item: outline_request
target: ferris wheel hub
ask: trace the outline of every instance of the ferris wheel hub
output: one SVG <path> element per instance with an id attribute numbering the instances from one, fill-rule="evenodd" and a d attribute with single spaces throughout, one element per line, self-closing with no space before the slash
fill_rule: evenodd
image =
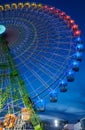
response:
<path id="1" fill-rule="evenodd" d="M 4 25 L 0 25 L 0 35 L 1 35 L 6 31 L 6 27 Z"/>

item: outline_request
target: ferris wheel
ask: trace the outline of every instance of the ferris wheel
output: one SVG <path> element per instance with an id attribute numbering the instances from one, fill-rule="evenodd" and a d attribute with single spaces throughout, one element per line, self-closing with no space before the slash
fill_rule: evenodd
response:
<path id="1" fill-rule="evenodd" d="M 32 106 L 39 111 L 44 111 L 45 109 L 44 102 L 45 98 L 49 98 L 50 102 L 57 102 L 58 98 L 58 94 L 62 93 L 67 91 L 68 82 L 73 82 L 74 80 L 75 72 L 79 71 L 79 66 L 82 59 L 83 50 L 84 50 L 83 44 L 81 36 L 81 32 L 78 28 L 78 26 L 73 19 L 64 12 L 56 8 L 45 5 L 33 3 L 32 4 L 28 3 L 20 3 L 16 4 L 16 3 L 10 4 L 12 5 L 7 4 L 3 6 L 0 6 L 0 44 L 0 59 L 0 95 L 1 99 L 4 95 L 4 100 L 1 100 L 3 105 L 1 105 L 0 119 L 4 117 L 8 112 L 10 115 L 10 111 L 16 115 L 23 109 L 22 111 L 26 111 L 24 107 L 28 108 L 30 104 L 32 110 Z M 25 97 L 29 100 L 28 107 L 25 103 Z M 24 98 L 24 93 L 26 93 L 26 95 Z M 14 115 L 11 115 L 14 119 Z M 27 93 L 29 93 L 28 98 Z M 30 116 L 33 113 L 31 112 Z M 39 129 L 35 128 L 37 130 Z M 10 99 L 9 97 L 10 94 Z"/>

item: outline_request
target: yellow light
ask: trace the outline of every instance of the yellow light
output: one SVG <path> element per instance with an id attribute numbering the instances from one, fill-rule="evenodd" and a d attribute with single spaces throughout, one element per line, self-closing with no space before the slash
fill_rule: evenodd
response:
<path id="1" fill-rule="evenodd" d="M 42 8 L 43 7 L 42 4 L 38 4 L 38 8 Z"/>
<path id="2" fill-rule="evenodd" d="M 10 10 L 10 5 L 9 4 L 5 4 L 5 8 L 6 10 Z"/>
<path id="3" fill-rule="evenodd" d="M 30 8 L 30 3 L 27 2 L 23 5 L 27 8 Z"/>
<path id="4" fill-rule="evenodd" d="M 17 117 L 13 114 L 7 114 L 5 117 L 4 123 L 4 127 L 9 128 L 13 128 L 13 126 L 14 126 L 17 119 Z"/>
<path id="5" fill-rule="evenodd" d="M 13 9 L 17 9 L 17 4 L 16 3 L 12 3 L 12 5 L 11 5 Z"/>
<path id="6" fill-rule="evenodd" d="M 18 7 L 21 9 L 24 7 L 23 3 L 18 3 Z"/>
<path id="7" fill-rule="evenodd" d="M 30 120 L 31 117 L 33 112 L 32 111 L 30 108 L 22 108 L 21 113 L 22 111 L 22 119 L 23 121 L 27 121 Z"/>
<path id="8" fill-rule="evenodd" d="M 1 4 L 0 6 L 0 11 L 3 11 L 4 9 L 4 8 Z"/>
<path id="9" fill-rule="evenodd" d="M 32 3 L 31 5 L 34 9 L 35 8 L 37 7 L 36 3 Z"/>

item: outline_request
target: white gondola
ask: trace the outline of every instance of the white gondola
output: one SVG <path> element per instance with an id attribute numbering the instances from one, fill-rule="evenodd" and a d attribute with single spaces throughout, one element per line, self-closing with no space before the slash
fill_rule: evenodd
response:
<path id="1" fill-rule="evenodd" d="M 56 91 L 54 91 L 50 93 L 50 102 L 57 102 L 58 100 L 58 95 Z"/>
<path id="2" fill-rule="evenodd" d="M 74 56 L 74 58 L 78 61 L 82 61 L 82 59 L 83 53 L 81 52 L 76 52 Z"/>
<path id="3" fill-rule="evenodd" d="M 73 61 L 72 65 L 72 69 L 77 72 L 78 70 L 79 72 L 79 61 Z"/>
<path id="4" fill-rule="evenodd" d="M 69 82 L 73 82 L 74 80 L 74 72 L 75 71 L 72 70 L 68 71 L 67 76 L 68 83 Z"/>
<path id="5" fill-rule="evenodd" d="M 60 89 L 60 92 L 67 92 L 67 81 L 66 80 L 62 80 L 59 85 Z"/>
<path id="6" fill-rule="evenodd" d="M 61 87 L 60 90 L 60 92 L 67 92 L 67 88 L 65 87 Z"/>
<path id="7" fill-rule="evenodd" d="M 76 44 L 79 43 L 83 44 L 82 43 L 82 38 L 80 36 L 75 39 Z"/>
<path id="8" fill-rule="evenodd" d="M 44 112 L 45 110 L 45 104 L 44 100 L 40 99 L 42 100 L 37 101 L 35 104 L 35 109 L 40 112 Z"/>
<path id="9" fill-rule="evenodd" d="M 84 51 L 84 45 L 79 43 L 76 47 L 77 51 L 82 52 Z"/>

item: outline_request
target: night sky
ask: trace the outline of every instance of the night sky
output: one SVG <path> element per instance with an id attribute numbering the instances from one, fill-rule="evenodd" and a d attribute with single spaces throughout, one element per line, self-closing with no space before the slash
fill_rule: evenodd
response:
<path id="1" fill-rule="evenodd" d="M 47 105 L 46 112 L 44 114 L 53 116 L 54 117 L 62 118 L 67 120 L 69 119 L 71 121 L 75 121 L 75 122 L 79 119 L 83 117 L 85 117 L 85 52 L 84 50 L 83 60 L 81 64 L 80 65 L 80 70 L 75 76 L 75 81 L 73 83 L 69 83 L 68 88 L 68 92 L 64 94 L 60 94 L 58 103 L 53 103 L 55 104 L 48 103 Z M 85 40 L 84 36 L 85 34 L 85 4 L 85 0 L 34 0 L 34 2 L 37 2 L 47 4 L 54 6 L 55 6 L 63 11 L 64 11 L 69 15 L 70 15 L 72 19 L 74 19 L 79 26 L 79 27 L 82 32 L 82 34 L 83 44 Z M 14 0 L 9 0 L 9 3 L 16 2 L 20 2 L 20 0 Z M 2 1 L 0 0 L 0 3 L 3 4 L 3 2 L 6 3 L 8 3 L 8 0 L 4 0 Z M 22 1 L 26 2 L 25 1 L 25 0 L 21 0 Z M 29 0 L 29 2 L 33 2 L 30 0 Z"/>

